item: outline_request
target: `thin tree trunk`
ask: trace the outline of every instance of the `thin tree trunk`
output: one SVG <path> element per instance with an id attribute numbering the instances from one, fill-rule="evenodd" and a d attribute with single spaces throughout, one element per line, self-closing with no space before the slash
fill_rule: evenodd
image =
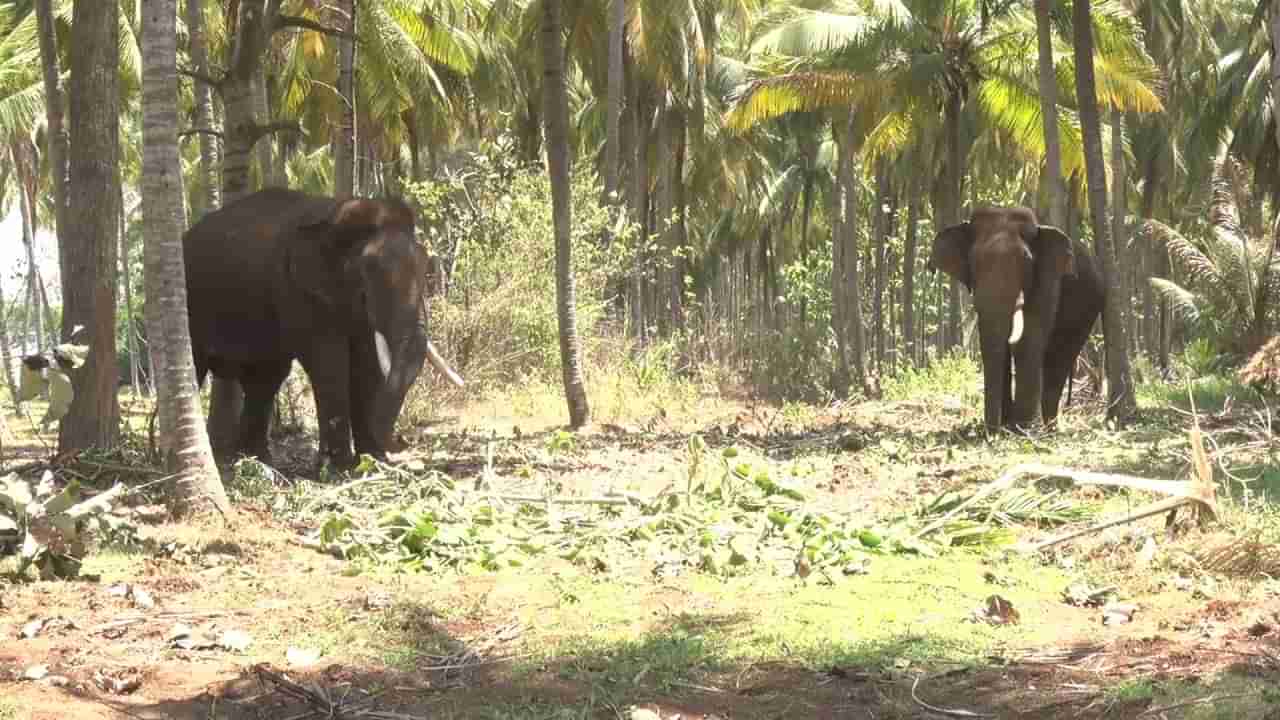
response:
<path id="1" fill-rule="evenodd" d="M 1122 112 L 1118 109 L 1113 108 L 1111 116 L 1111 127 L 1112 155 L 1111 159 L 1112 179 L 1111 207 L 1112 211 L 1111 226 L 1112 244 L 1116 260 L 1118 295 L 1118 309 L 1126 329 L 1126 338 L 1136 337 L 1131 330 L 1131 322 L 1134 315 L 1130 290 L 1130 263 L 1120 262 L 1129 256 L 1127 235 L 1125 222 L 1127 213 L 1127 171 L 1123 146 L 1124 121 Z"/>
<path id="2" fill-rule="evenodd" d="M 1107 296 L 1103 312 L 1103 323 L 1106 348 L 1106 365 L 1109 390 L 1107 417 L 1118 426 L 1126 425 L 1137 409 L 1129 364 L 1126 330 L 1120 310 L 1121 294 L 1118 265 L 1114 256 L 1106 212 L 1107 191 L 1099 112 L 1097 101 L 1093 62 L 1093 42 L 1090 4 L 1083 2 L 1073 4 L 1073 25 L 1075 41 L 1075 67 L 1080 120 L 1084 142 L 1091 225 Z"/>
<path id="3" fill-rule="evenodd" d="M 3 302 L 4 292 L 0 286 L 0 361 L 4 366 L 4 378 L 5 385 L 10 391 L 11 400 L 16 408 L 19 404 L 19 391 L 14 372 L 15 368 L 8 324 L 9 313 L 7 311 L 7 303 Z"/>
<path id="4" fill-rule="evenodd" d="M 67 214 L 68 224 L 76 230 L 60 248 L 63 301 L 62 341 L 88 344 L 89 350 L 84 366 L 72 374 L 74 399 L 60 426 L 59 452 L 114 446 L 118 431 L 115 290 L 116 286 L 115 239 L 118 222 L 119 175 L 117 146 L 119 141 L 119 46 L 118 3 L 75 2 L 70 45 L 70 143 L 77 151 L 68 158 L 72 190 Z"/>
<path id="5" fill-rule="evenodd" d="M 19 187 L 18 203 L 22 228 L 22 239 L 27 265 L 27 323 L 34 326 L 35 346 L 36 352 L 43 352 L 46 340 L 45 328 L 40 308 L 37 276 L 39 272 L 35 255 L 33 238 L 36 222 L 32 200 L 31 185 L 35 169 L 22 143 L 15 142 L 10 146 L 12 160 L 17 171 L 16 177 Z"/>
<path id="6" fill-rule="evenodd" d="M 119 228 L 119 243 L 117 269 L 123 286 L 125 322 L 126 331 L 125 335 L 126 349 L 129 358 L 130 380 L 132 390 L 136 394 L 140 392 L 140 384 L 138 342 L 138 335 L 133 314 L 133 302 L 127 226 L 127 210 L 124 198 L 124 187 L 119 188 L 119 199 L 121 210 Z"/>
<path id="7" fill-rule="evenodd" d="M 564 73 L 563 27 L 559 0 L 543 0 L 541 36 L 544 80 L 543 84 L 545 127 L 548 167 L 552 192 L 556 253 L 556 295 L 562 369 L 571 427 L 577 430 L 590 422 L 590 412 L 581 365 L 581 350 L 577 331 L 575 287 L 571 261 L 571 161 L 568 134 L 569 125 L 567 92 Z"/>
<path id="8" fill-rule="evenodd" d="M 634 140 L 633 144 L 634 158 L 631 193 L 631 212 L 633 220 L 638 224 L 637 247 L 640 253 L 633 266 L 631 288 L 631 309 L 633 330 L 642 340 L 648 337 L 648 315 L 645 300 L 646 250 L 651 229 L 648 219 L 650 170 L 649 165 L 649 144 L 651 121 L 651 108 L 648 104 L 645 85 L 639 77 L 633 77 L 631 84 Z"/>
<path id="9" fill-rule="evenodd" d="M 625 79 L 624 74 L 625 29 L 626 19 L 626 0 L 611 0 L 609 20 L 608 75 L 606 129 L 606 138 L 603 173 L 604 177 L 604 204 L 611 206 L 620 206 L 621 170 L 621 127 L 624 108 Z"/>
<path id="10" fill-rule="evenodd" d="M 853 163 L 852 148 L 847 145 L 852 135 L 854 118 L 851 114 L 846 131 L 846 146 L 839 148 L 838 171 L 838 181 L 843 191 L 843 214 L 840 224 L 844 249 L 846 289 L 844 295 L 846 325 L 844 331 L 849 340 L 854 384 L 863 391 L 867 391 L 867 376 L 865 364 L 865 334 L 861 309 L 861 295 L 856 234 L 856 187 Z"/>
<path id="11" fill-rule="evenodd" d="M 1057 95 L 1058 90 L 1052 52 L 1052 30 L 1050 22 L 1050 13 L 1054 0 L 1034 0 L 1038 46 L 1038 84 L 1046 149 L 1045 160 L 1045 174 L 1042 182 L 1045 186 L 1049 202 L 1048 224 L 1066 230 L 1066 193 L 1062 177 L 1061 148 L 1058 126 Z"/>
<path id="12" fill-rule="evenodd" d="M 157 342 L 159 444 L 169 470 L 178 476 L 174 487 L 174 506 L 179 513 L 198 511 L 205 503 L 222 514 L 230 507 L 212 452 L 202 418 L 189 335 L 182 233 L 185 225 L 178 146 L 176 47 L 177 0 L 142 0 L 143 94 L 143 128 L 142 221 L 145 229 L 144 246 L 147 302 L 145 316 L 149 336 Z"/>
<path id="13" fill-rule="evenodd" d="M 960 115 L 962 108 L 961 98 L 957 92 L 950 92 L 947 98 L 944 116 L 944 127 L 947 155 L 946 159 L 947 179 L 942 191 L 944 206 L 938 230 L 960 222 L 961 185 L 963 176 L 961 165 L 962 161 Z M 949 289 L 949 299 L 947 313 L 946 350 L 961 344 L 961 316 L 962 306 L 961 283 L 958 279 L 948 277 Z"/>
<path id="14" fill-rule="evenodd" d="M 205 213 L 221 206 L 221 180 L 219 176 L 221 161 L 217 137 L 210 133 L 218 131 L 214 118 L 211 88 L 207 83 L 198 79 L 193 81 L 194 109 L 194 119 L 198 129 L 209 132 L 200 132 L 198 138 L 200 154 L 201 185 L 203 192 L 202 202 L 198 212 L 192 212 L 196 221 Z M 194 70 L 202 77 L 209 77 L 208 43 L 204 27 L 203 0 L 186 0 L 186 22 L 188 30 L 188 51 Z"/>
<path id="15" fill-rule="evenodd" d="M 67 206 L 68 140 L 64 124 L 64 100 L 58 63 L 58 52 L 51 0 L 35 0 L 34 8 L 37 18 L 46 112 L 46 141 L 54 207 L 54 225 L 58 246 L 64 247 L 67 237 Z"/>
<path id="16" fill-rule="evenodd" d="M 917 347 L 915 336 L 915 309 L 914 305 L 915 283 L 915 270 L 917 250 L 917 233 L 919 201 L 915 193 L 907 191 L 907 225 L 905 229 L 904 252 L 902 267 L 902 297 L 901 304 L 902 336 L 907 364 L 913 367 L 918 364 Z"/>
<path id="17" fill-rule="evenodd" d="M 337 7 L 341 16 L 340 21 L 349 37 L 340 39 L 338 90 L 341 106 L 341 120 L 333 146 L 334 155 L 335 195 L 340 198 L 351 198 L 355 192 L 355 169 L 356 125 L 354 73 L 355 69 L 355 43 L 353 39 L 356 25 L 356 0 L 339 0 Z"/>
<path id="18" fill-rule="evenodd" d="M 838 184 L 832 193 L 829 212 L 831 219 L 832 236 L 831 241 L 832 265 L 830 281 L 832 302 L 831 321 L 837 347 L 836 366 L 834 370 L 834 391 L 839 398 L 848 398 L 852 376 L 846 330 L 848 326 L 846 318 L 847 299 L 845 295 L 846 283 L 844 231 L 843 227 L 842 208 L 843 187 Z"/>

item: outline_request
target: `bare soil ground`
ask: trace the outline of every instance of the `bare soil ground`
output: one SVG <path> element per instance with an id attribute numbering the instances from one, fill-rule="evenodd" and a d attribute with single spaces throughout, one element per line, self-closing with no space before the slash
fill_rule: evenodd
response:
<path id="1" fill-rule="evenodd" d="M 1104 625 L 1099 609 L 1070 606 L 1045 590 L 1018 605 L 1024 623 L 1044 629 L 1035 644 L 1003 643 L 982 662 L 919 662 L 904 649 L 928 643 L 928 623 L 880 642 L 874 654 L 836 654 L 830 663 L 788 653 L 788 638 L 772 638 L 769 653 L 720 645 L 689 654 L 700 638 L 747 638 L 773 611 L 769 596 L 813 605 L 859 590 L 841 585 L 796 600 L 789 585 L 749 579 L 714 587 L 691 576 L 657 579 L 625 570 L 600 579 L 562 560 L 488 574 L 438 574 L 352 569 L 351 565 L 298 543 L 300 531 L 259 506 L 243 505 L 227 523 L 170 524 L 156 506 L 131 508 L 148 541 L 144 552 L 98 557 L 88 567 L 99 581 L 0 583 L 0 719 L 73 720 L 132 718 L 686 718 L 1085 718 L 1186 717 L 1280 718 L 1280 706 L 1266 693 L 1280 681 L 1280 593 L 1243 582 L 1219 593 L 1187 592 L 1136 581 L 1126 600 L 1140 608 L 1130 624 Z M 869 517 L 968 482 L 996 463 L 948 455 L 947 444 L 968 432 L 953 418 L 923 422 L 920 406 L 902 402 L 873 410 L 834 409 L 795 419 L 756 406 L 725 406 L 681 420 L 656 416 L 634 427 L 598 426 L 572 455 L 539 455 L 556 429 L 526 420 L 489 417 L 431 429 L 439 445 L 426 462 L 464 483 L 488 473 L 510 492 L 599 493 L 613 489 L 652 494 L 668 483 L 692 430 L 712 445 L 751 444 L 781 462 L 810 461 L 813 485 L 834 506 Z M 566 586 L 592 593 L 603 584 L 623 588 L 615 616 L 586 600 L 564 614 Z M 970 601 L 953 578 L 934 573 L 885 580 Z M 574 614 L 605 638 L 595 645 L 564 644 L 570 630 L 552 624 Z M 290 438 L 285 456 L 305 468 L 310 438 Z M 6 448 L 7 460 L 44 457 L 39 444 Z M 697 665 L 663 669 L 666 643 L 677 643 L 672 664 L 693 657 Z M 486 460 L 485 442 L 499 433 L 508 451 Z M 895 447 L 915 436 L 933 449 L 905 451 Z M 23 677 L 42 665 L 47 674 L 37 681 Z M 320 651 L 314 663 L 298 651 Z"/>

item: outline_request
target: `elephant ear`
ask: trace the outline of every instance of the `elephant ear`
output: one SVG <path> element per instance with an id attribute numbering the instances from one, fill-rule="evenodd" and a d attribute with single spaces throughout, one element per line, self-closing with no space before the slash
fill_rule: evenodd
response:
<path id="1" fill-rule="evenodd" d="M 949 227 L 938 233 L 933 242 L 932 253 L 927 265 L 929 269 L 935 270 L 940 269 L 960 281 L 972 291 L 973 283 L 969 261 L 969 254 L 974 242 L 974 235 L 971 223 L 966 221 Z"/>
<path id="2" fill-rule="evenodd" d="M 1055 265 L 1055 269 L 1063 275 L 1075 277 L 1076 273 L 1073 243 L 1061 230 L 1055 227 L 1041 224 L 1036 238 L 1038 254 L 1044 257 L 1051 258 Z"/>

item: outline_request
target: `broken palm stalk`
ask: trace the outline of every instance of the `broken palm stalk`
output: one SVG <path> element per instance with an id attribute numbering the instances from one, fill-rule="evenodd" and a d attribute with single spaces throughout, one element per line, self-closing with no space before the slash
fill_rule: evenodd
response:
<path id="1" fill-rule="evenodd" d="M 1019 479 L 1027 476 L 1066 477 L 1080 484 L 1106 485 L 1129 487 L 1173 496 L 1168 499 L 1148 504 L 1122 516 L 1034 544 L 1022 546 L 1023 552 L 1034 553 L 1081 536 L 1169 511 L 1187 505 L 1207 512 L 1210 517 L 1217 517 L 1217 506 L 1212 474 L 1199 429 L 1195 427 L 1188 430 L 1193 459 L 1193 478 L 1189 481 L 1158 480 L 1125 475 L 1077 470 L 1034 463 L 1020 464 L 1008 470 L 1000 477 L 935 521 L 916 533 L 915 538 L 919 539 L 943 525 L 964 509 L 991 494 L 1009 488 Z"/>

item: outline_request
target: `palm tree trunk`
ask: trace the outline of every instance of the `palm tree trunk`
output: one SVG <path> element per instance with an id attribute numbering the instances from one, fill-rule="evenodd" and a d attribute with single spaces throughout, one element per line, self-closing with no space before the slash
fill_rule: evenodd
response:
<path id="1" fill-rule="evenodd" d="M 845 296 L 846 285 L 844 231 L 842 225 L 842 187 L 838 185 L 831 194 L 829 213 L 832 230 L 831 244 L 832 266 L 830 281 L 832 302 L 831 321 L 837 347 L 836 366 L 834 370 L 834 389 L 838 398 L 848 397 L 852 377 L 846 329 L 848 325 L 846 318 L 847 300 Z"/>
<path id="2" fill-rule="evenodd" d="M 1125 425 L 1137 410 L 1129 363 L 1126 330 L 1119 305 L 1122 297 L 1117 266 L 1113 252 L 1106 212 L 1107 192 L 1099 112 L 1097 101 L 1093 63 L 1093 42 L 1090 4 L 1078 1 L 1073 6 L 1077 94 L 1084 144 L 1091 224 L 1107 297 L 1103 312 L 1103 324 L 1106 347 L 1106 364 L 1109 389 L 1107 417 L 1118 426 Z"/>
<path id="3" fill-rule="evenodd" d="M 590 410 L 581 369 L 581 351 L 576 325 L 576 304 L 574 280 L 571 263 L 571 162 L 568 138 L 568 100 L 564 74 L 563 29 L 559 0 L 543 0 L 541 34 L 544 78 L 543 95 L 548 167 L 552 192 L 556 253 L 557 312 L 563 377 L 571 427 L 577 430 L 590 422 Z"/>
<path id="4" fill-rule="evenodd" d="M 221 162 L 217 139 L 212 133 L 216 131 L 210 85 L 198 79 L 193 81 L 194 117 L 199 134 L 201 185 L 204 192 L 200 209 L 193 212 L 197 221 L 204 213 L 221 206 L 221 181 L 219 177 Z M 195 71 L 202 77 L 209 78 L 208 46 L 204 26 L 204 3 L 200 0 L 186 0 L 186 12 L 185 17 L 188 30 L 188 53 Z"/>
<path id="5" fill-rule="evenodd" d="M 64 100 L 58 64 L 58 53 L 51 0 L 35 0 L 34 7 L 37 19 L 46 111 L 46 141 L 54 207 L 55 234 L 59 248 L 65 244 L 65 234 L 68 229 L 67 221 L 67 183 L 68 141 L 64 126 Z"/>
<path id="6" fill-rule="evenodd" d="M 961 168 L 962 156 L 960 133 L 960 115 L 962 108 L 961 99 L 958 93 L 952 92 L 948 95 L 944 116 L 944 127 L 947 155 L 945 163 L 947 170 L 947 180 L 941 194 L 945 202 L 937 228 L 941 229 L 960 222 L 961 188 L 963 173 Z M 950 277 L 949 282 L 949 299 L 947 313 L 946 350 L 959 345 L 961 341 L 961 316 L 962 306 L 961 281 Z"/>
<path id="7" fill-rule="evenodd" d="M 1058 125 L 1057 96 L 1057 83 L 1052 53 L 1052 31 L 1050 23 L 1050 12 L 1054 0 L 1034 0 L 1038 45 L 1038 83 L 1046 148 L 1043 182 L 1048 196 L 1048 224 L 1065 230 L 1066 220 L 1066 195 L 1062 177 L 1061 146 Z"/>
<path id="8" fill-rule="evenodd" d="M 849 340 L 854 382 L 857 388 L 865 391 L 867 387 L 867 376 L 865 366 L 865 333 L 861 308 L 861 295 L 855 221 L 857 204 L 852 149 L 847 141 L 845 146 L 839 148 L 838 177 L 843 199 L 843 215 L 841 221 L 844 268 L 846 285 L 843 298 L 846 324 L 843 331 Z M 854 118 L 851 114 L 845 138 L 852 138 Z"/>
<path id="9" fill-rule="evenodd" d="M 181 513 L 192 512 L 205 503 L 224 514 L 230 507 L 212 452 L 202 418 L 189 335 L 182 234 L 185 225 L 178 146 L 176 47 L 177 0 L 142 0 L 143 96 L 143 126 L 142 219 L 144 226 L 145 283 L 148 300 L 144 314 L 149 336 L 156 345 L 160 447 L 170 471 L 176 474 L 175 507 Z"/>
<path id="10" fill-rule="evenodd" d="M 915 336 L 915 310 L 914 305 L 915 283 L 915 270 L 917 250 L 917 230 L 919 203 L 916 194 L 908 190 L 907 205 L 907 225 L 905 229 L 904 252 L 902 267 L 902 295 L 901 306 L 902 336 L 907 366 L 915 367 L 918 363 Z"/>
<path id="11" fill-rule="evenodd" d="M 63 302 L 62 340 L 88 344 L 89 350 L 85 364 L 71 375 L 75 399 L 60 425 L 59 452 L 114 446 L 118 430 L 115 289 L 119 175 L 117 147 L 119 140 L 119 48 L 118 3 L 78 2 L 74 4 L 70 48 L 70 144 L 77 151 L 68 158 L 72 190 L 67 215 L 68 225 L 76 230 L 60 248 Z M 77 326 L 84 328 L 83 334 L 75 334 Z"/>
<path id="12" fill-rule="evenodd" d="M 130 384 L 135 395 L 140 389 L 140 382 L 138 342 L 138 335 L 133 312 L 134 307 L 130 269 L 130 252 L 127 228 L 128 214 L 124 198 L 124 186 L 119 189 L 119 199 L 121 210 L 119 228 L 119 241 L 117 271 L 121 279 L 124 301 L 126 351 L 129 358 Z"/>
<path id="13" fill-rule="evenodd" d="M 1133 311 L 1130 279 L 1132 263 L 1123 261 L 1130 257 L 1125 221 L 1127 214 L 1127 172 L 1123 147 L 1124 120 L 1123 113 L 1114 107 L 1111 114 L 1112 165 L 1112 211 L 1111 226 L 1112 244 L 1115 256 L 1120 313 L 1126 328 L 1126 338 L 1133 338 L 1132 320 L 1135 315 Z"/>
<path id="14" fill-rule="evenodd" d="M 264 126 L 271 124 L 271 118 L 268 98 L 269 90 L 264 68 L 259 67 L 254 74 L 252 88 L 255 120 Z M 274 138 L 270 135 L 264 135 L 255 145 L 254 150 L 258 172 L 258 187 L 266 187 L 272 183 L 273 165 L 273 152 Z"/>
<path id="15" fill-rule="evenodd" d="M 333 146 L 334 155 L 335 195 L 340 198 L 353 197 L 355 190 L 355 171 L 356 123 L 354 77 L 355 68 L 355 24 L 356 0 L 340 0 L 337 11 L 343 16 L 340 20 L 348 37 L 340 39 L 338 91 L 341 104 L 341 120 Z"/>
<path id="16" fill-rule="evenodd" d="M 45 329 L 41 312 L 37 278 L 39 272 L 35 257 L 33 236 L 35 231 L 35 221 L 32 188 L 35 169 L 32 165 L 32 159 L 25 150 L 25 143 L 15 142 L 10 147 L 10 152 L 16 172 L 19 188 L 18 206 L 19 204 L 22 238 L 27 266 L 27 321 L 34 326 L 35 348 L 36 352 L 43 352 L 46 340 Z"/>
<path id="17" fill-rule="evenodd" d="M 611 0 L 609 20 L 608 75 L 605 155 L 604 160 L 604 204 L 609 205 L 620 205 L 619 193 L 621 170 L 621 125 L 624 107 L 625 80 L 624 73 L 625 30 L 626 20 L 626 0 Z"/>
<path id="18" fill-rule="evenodd" d="M 648 315 L 645 301 L 646 273 L 645 251 L 651 230 L 649 222 L 649 186 L 650 174 L 649 153 L 650 131 L 652 119 L 645 83 L 635 73 L 631 83 L 634 140 L 632 148 L 634 152 L 630 201 L 632 219 L 639 225 L 637 245 L 641 253 L 632 267 L 631 300 L 632 326 L 638 338 L 648 338 Z"/>

